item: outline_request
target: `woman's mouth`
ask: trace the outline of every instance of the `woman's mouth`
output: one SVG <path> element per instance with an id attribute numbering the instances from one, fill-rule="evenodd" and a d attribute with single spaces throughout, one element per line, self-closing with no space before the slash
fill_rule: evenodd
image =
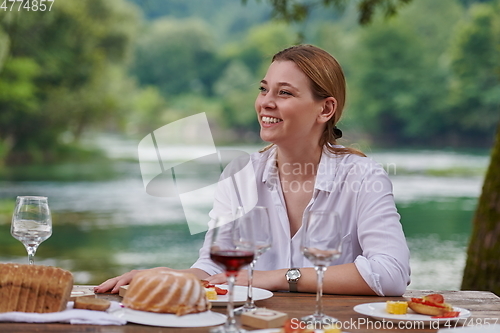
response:
<path id="1" fill-rule="evenodd" d="M 267 116 L 263 116 L 261 119 L 262 123 L 267 124 L 272 124 L 282 122 L 283 120 L 279 118 L 271 117 Z"/>

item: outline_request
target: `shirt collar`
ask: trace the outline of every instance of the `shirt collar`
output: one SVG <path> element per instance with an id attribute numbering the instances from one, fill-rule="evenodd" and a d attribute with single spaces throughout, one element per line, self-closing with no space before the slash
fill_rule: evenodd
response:
<path id="1" fill-rule="evenodd" d="M 277 149 L 275 145 L 265 152 L 263 157 L 266 161 L 266 165 L 264 167 L 264 171 L 262 177 L 262 182 L 268 184 L 269 188 L 278 183 L 279 176 L 278 175 L 276 156 L 277 154 Z"/>
<path id="2" fill-rule="evenodd" d="M 323 150 L 317 172 L 315 184 L 315 189 L 323 191 L 332 192 L 335 180 L 335 176 L 339 162 L 337 158 L 324 147 Z M 266 163 L 262 177 L 262 182 L 267 184 L 270 187 L 277 185 L 279 182 L 279 177 L 276 162 L 277 148 L 274 146 L 264 153 L 268 154 L 264 156 Z"/>
<path id="3" fill-rule="evenodd" d="M 315 183 L 315 189 L 328 192 L 332 192 L 334 187 L 338 164 L 339 162 L 338 160 L 339 156 L 331 153 L 324 146 L 323 150 L 318 168 Z"/>

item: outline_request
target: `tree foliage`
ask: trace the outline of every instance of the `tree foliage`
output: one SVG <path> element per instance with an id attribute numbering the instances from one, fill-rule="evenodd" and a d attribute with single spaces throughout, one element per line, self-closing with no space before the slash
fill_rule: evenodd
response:
<path id="1" fill-rule="evenodd" d="M 273 14 L 275 18 L 283 19 L 288 22 L 301 21 L 305 20 L 314 8 L 321 7 L 326 9 L 331 8 L 343 9 L 352 1 L 348 0 L 311 0 L 307 1 L 293 0 L 267 0 L 273 6 Z M 359 12 L 358 20 L 360 24 L 366 24 L 371 22 L 377 10 L 382 10 L 386 17 L 393 16 L 397 11 L 399 7 L 412 1 L 413 0 L 362 0 L 357 3 L 358 14 Z M 249 0 L 242 0 L 245 4 Z"/>
<path id="2" fill-rule="evenodd" d="M 211 95 L 213 82 L 217 77 L 215 74 L 221 69 L 221 62 L 217 56 L 214 41 L 209 28 L 201 19 L 189 19 L 181 20 L 169 18 L 163 18 L 155 21 L 149 26 L 145 30 L 137 44 L 135 60 L 132 71 L 139 79 L 140 83 L 144 85 L 156 85 L 165 96 L 188 93 L 192 91 L 203 94 Z"/>
<path id="3" fill-rule="evenodd" d="M 453 113 L 449 115 L 449 122 L 455 136 L 466 136 L 473 140 L 479 140 L 494 137 L 496 126 L 500 118 L 500 13 L 490 4 L 473 5 L 469 11 L 471 19 L 460 24 L 451 47 L 451 62 L 452 74 L 450 103 Z"/>
<path id="4" fill-rule="evenodd" d="M 462 74 L 462 80 L 456 84 L 456 89 L 463 88 L 465 97 L 457 98 L 467 104 L 463 107 L 471 106 L 484 117 L 491 122 L 491 113 L 499 114 L 500 109 L 499 104 L 500 93 L 498 86 L 500 78 L 500 14 L 500 0 L 494 5 L 477 5 L 472 7 L 472 21 L 463 27 L 457 43 L 471 53 L 463 52 L 458 52 L 454 62 L 455 69 Z M 462 282 L 462 289 L 488 290 L 500 295 L 500 225 L 500 122 L 497 126 L 495 144 L 492 151 L 490 163 L 484 182 L 473 223 L 473 229 L 467 253 L 467 259 Z M 476 63 L 482 60 L 496 69 L 490 72 Z M 484 99 L 479 99 L 473 95 L 477 89 L 485 89 Z M 471 58 L 475 55 L 479 58 L 475 61 Z M 472 83 L 475 79 L 477 86 Z M 469 70 L 469 66 L 476 69 Z"/>
<path id="5" fill-rule="evenodd" d="M 9 50 L 0 73 L 0 119 L 0 140 L 5 157 L 11 162 L 43 161 L 55 158 L 63 133 L 70 133 L 76 140 L 88 126 L 101 123 L 123 111 L 122 97 L 130 84 L 121 65 L 126 63 L 130 55 L 131 42 L 134 37 L 138 11 L 122 0 L 62 1 L 49 12 L 21 11 L 1 12 L 0 27 L 8 37 Z"/>
<path id="6" fill-rule="evenodd" d="M 0 158 L 22 161 L 50 159 L 62 143 L 80 138 L 90 128 L 125 128 L 131 133 L 139 135 L 162 123 L 205 110 L 213 123 L 242 134 L 240 138 L 257 137 L 258 130 L 253 106 L 257 85 L 275 52 L 297 42 L 297 31 L 303 31 L 304 42 L 315 44 L 326 49 L 337 57 L 345 70 L 348 84 L 348 106 L 340 125 L 346 134 L 355 129 L 377 145 L 452 146 L 490 146 L 494 125 L 499 118 L 498 67 L 498 11 L 488 9 L 491 4 L 462 5 L 460 0 L 379 1 L 317 0 L 246 1 L 208 0 L 201 6 L 194 2 L 153 0 L 135 0 L 152 20 L 143 20 L 139 9 L 125 0 L 86 0 L 62 3 L 50 13 L 0 13 Z M 262 22 L 273 9 L 293 20 L 293 9 L 306 6 L 308 18 L 298 25 L 279 21 Z M 370 25 L 359 26 L 359 14 L 365 11 L 372 21 Z M 254 24 L 244 19 L 246 11 L 263 7 L 251 14 Z M 388 20 L 380 14 L 396 11 L 400 12 Z"/>

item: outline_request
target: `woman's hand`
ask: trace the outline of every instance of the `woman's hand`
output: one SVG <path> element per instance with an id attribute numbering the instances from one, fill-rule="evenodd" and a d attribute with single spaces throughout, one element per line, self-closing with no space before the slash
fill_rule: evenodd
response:
<path id="1" fill-rule="evenodd" d="M 94 292 L 99 293 L 104 293 L 109 291 L 114 294 L 118 293 L 121 286 L 130 284 L 134 276 L 138 273 L 145 270 L 133 270 L 116 277 L 107 280 L 98 286 L 94 288 Z M 170 268 L 162 267 L 155 267 L 148 270 L 167 270 Z"/>
<path id="2" fill-rule="evenodd" d="M 128 285 L 136 274 L 142 270 L 133 270 L 131 271 L 116 277 L 107 280 L 98 286 L 94 288 L 94 292 L 99 293 L 104 293 L 109 291 L 112 293 L 117 293 L 119 292 L 119 288 L 124 285 Z"/>
<path id="3" fill-rule="evenodd" d="M 109 291 L 112 293 L 118 293 L 121 286 L 130 284 L 134 276 L 138 273 L 142 271 L 149 270 L 156 270 L 160 271 L 169 270 L 175 270 L 167 267 L 155 267 L 155 268 L 140 270 L 133 270 L 124 274 L 107 280 L 98 286 L 94 288 L 94 292 L 99 293 L 104 293 Z M 192 269 L 178 270 L 176 271 L 190 273 L 195 275 L 200 279 L 208 279 L 208 274 L 200 269 L 194 268 L 190 268 Z"/>

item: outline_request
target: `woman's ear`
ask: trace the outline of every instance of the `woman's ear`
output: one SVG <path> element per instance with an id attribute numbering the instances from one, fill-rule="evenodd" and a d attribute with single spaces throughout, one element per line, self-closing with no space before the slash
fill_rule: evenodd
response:
<path id="1" fill-rule="evenodd" d="M 333 97 L 328 97 L 323 100 L 323 101 L 321 113 L 318 115 L 318 119 L 321 123 L 325 123 L 330 119 L 332 118 L 336 111 L 337 106 L 337 102 L 335 98 Z"/>

